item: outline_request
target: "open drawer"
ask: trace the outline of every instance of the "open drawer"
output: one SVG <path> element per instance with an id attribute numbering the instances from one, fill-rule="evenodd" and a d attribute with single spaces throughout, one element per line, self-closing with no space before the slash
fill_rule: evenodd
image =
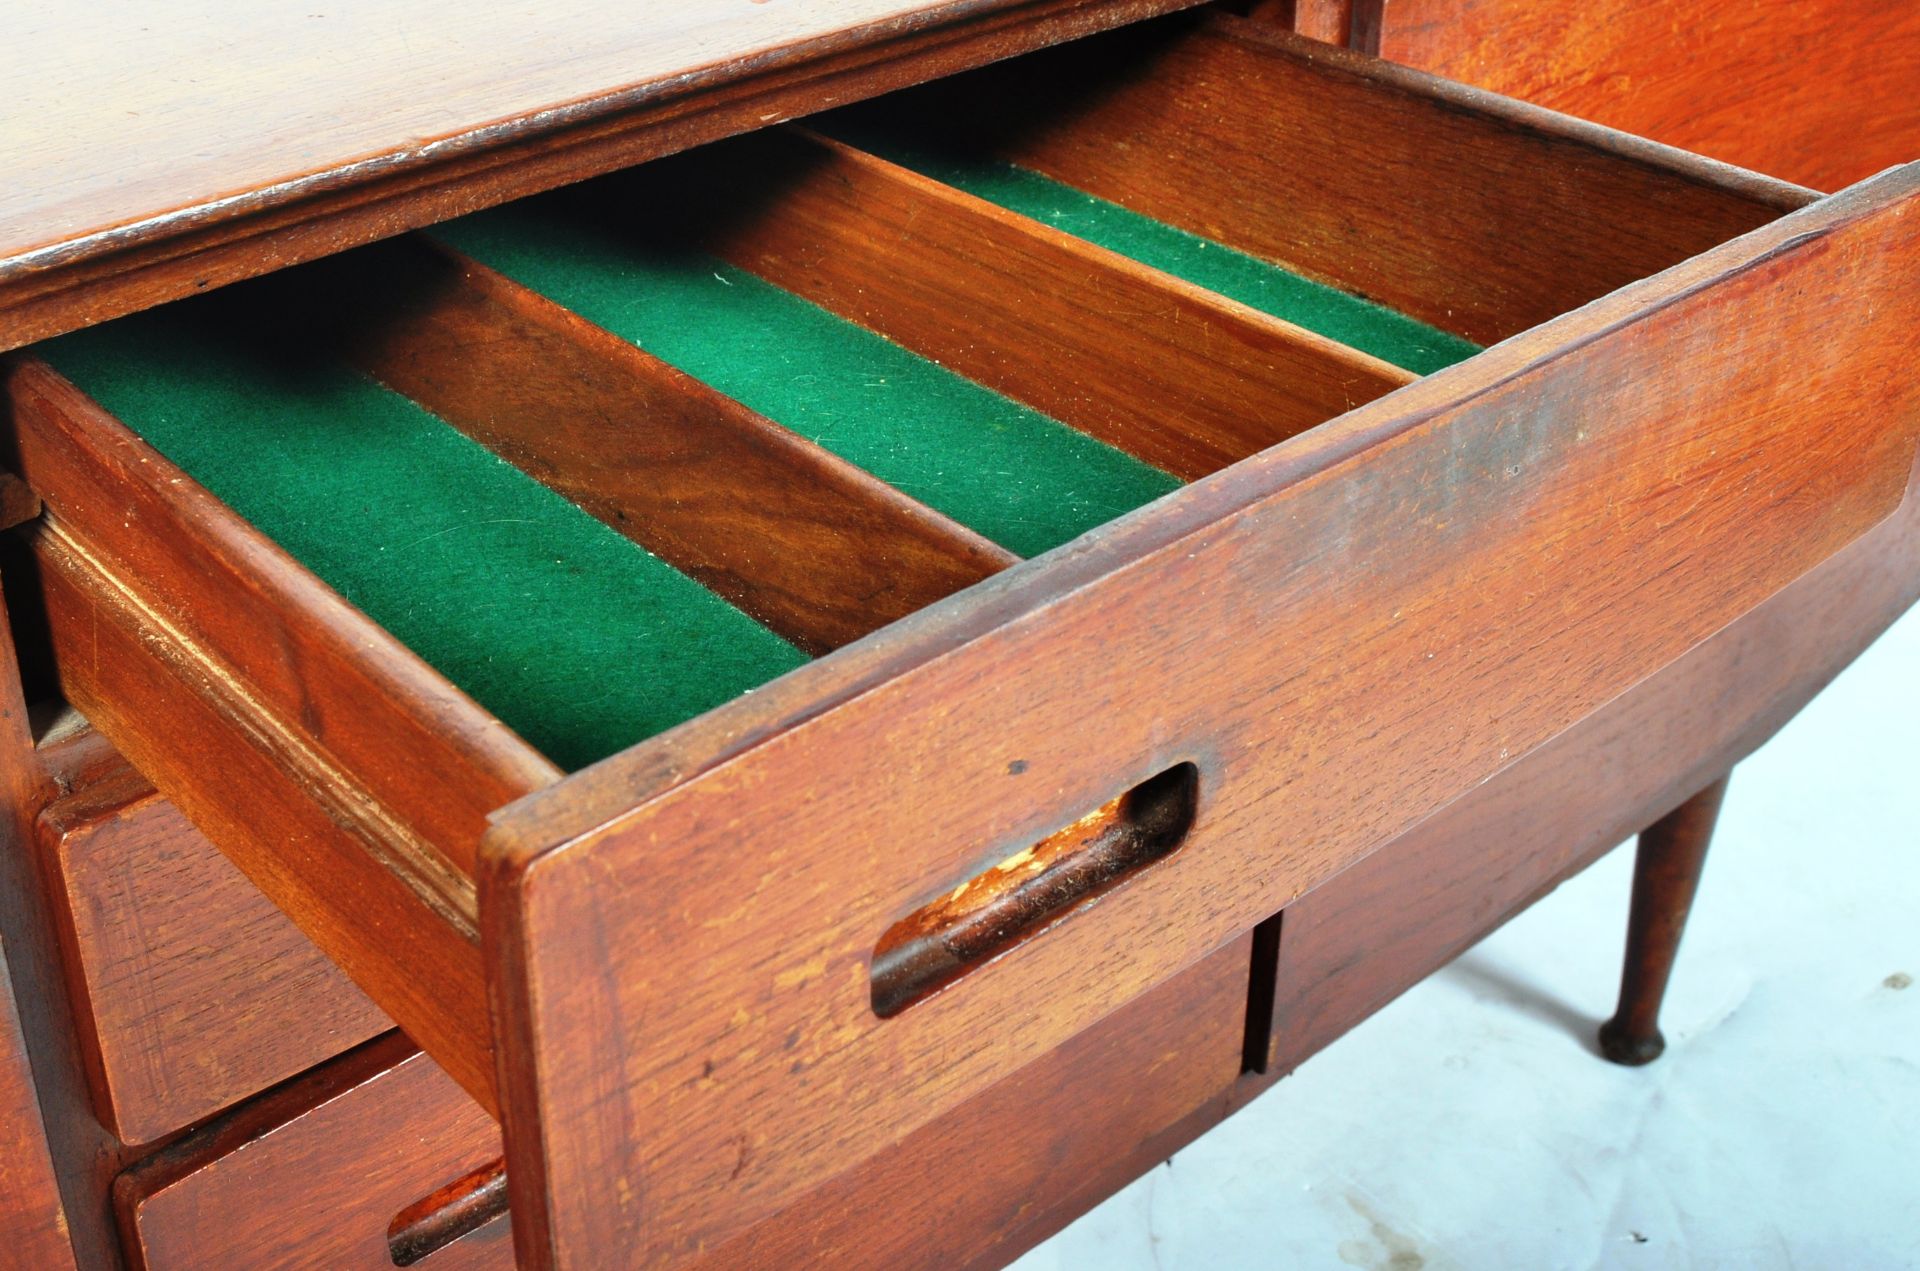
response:
<path id="1" fill-rule="evenodd" d="M 54 342 L 8 370 L 12 462 L 47 505 L 32 542 L 64 692 L 505 1127 L 516 1244 L 528 1263 L 693 1262 L 1101 1021 L 1658 674 L 1883 521 L 1907 498 L 1920 422 L 1920 386 L 1899 371 L 1920 300 L 1914 168 L 1828 198 L 1212 14 L 1156 22 L 1005 64 L 802 129 L 763 133 Z"/>

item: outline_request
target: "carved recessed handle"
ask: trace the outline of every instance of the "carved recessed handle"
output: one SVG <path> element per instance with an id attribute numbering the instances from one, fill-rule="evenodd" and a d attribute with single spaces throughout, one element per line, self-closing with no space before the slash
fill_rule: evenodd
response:
<path id="1" fill-rule="evenodd" d="M 1144 781 L 1058 831 L 1003 860 L 894 924 L 877 943 L 871 965 L 871 1002 L 876 1015 L 889 1018 L 1039 933 L 1179 848 L 1193 822 L 1198 794 L 1198 769 L 1185 762 Z"/>
<path id="2" fill-rule="evenodd" d="M 503 1161 L 495 1161 L 447 1185 L 398 1213 L 390 1224 L 388 1234 L 390 1256 L 395 1267 L 408 1267 L 489 1223 L 507 1211 L 507 1187 Z"/>

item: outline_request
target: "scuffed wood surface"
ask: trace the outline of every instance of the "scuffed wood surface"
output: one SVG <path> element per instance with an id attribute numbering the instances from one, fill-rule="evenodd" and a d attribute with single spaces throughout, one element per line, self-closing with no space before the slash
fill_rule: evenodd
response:
<path id="1" fill-rule="evenodd" d="M 434 1064 L 397 1033 L 373 1042 L 153 1155 L 127 1171 L 114 1185 L 114 1203 L 130 1263 L 143 1271 L 191 1271 L 215 1266 L 267 1271 L 322 1268 L 344 1271 L 392 1271 L 388 1228 L 402 1211 L 500 1158 L 500 1133 L 488 1117 Z M 424 1271 L 513 1267 L 507 1219 L 498 1218 L 414 1264 Z"/>
<path id="2" fill-rule="evenodd" d="M 1815 188 L 1833 191 L 1895 164 L 1920 159 L 1920 4 L 1905 0 L 1694 0 L 1682 5 L 1625 0 L 1386 0 L 1378 51 L 1385 57 Z"/>
<path id="3" fill-rule="evenodd" d="M 391 1028 L 388 1019 L 171 805 L 116 755 L 42 812 L 38 827 L 42 851 L 49 855 L 76 1006 L 102 1119 L 126 1144 L 149 1144 Z"/>
<path id="4" fill-rule="evenodd" d="M 104 10 L 52 0 L 29 0 L 0 9 L 0 43 L 11 50 L 0 144 L 9 178 L 0 192 L 0 349 L 747 129 L 1190 4 L 1198 0 L 704 0 L 619 4 L 590 0 L 534 5 L 491 0 L 448 8 L 387 0 L 340 7 L 261 5 L 236 0 L 125 4 Z"/>
<path id="5" fill-rule="evenodd" d="M 0 1251 L 0 1260 L 11 1266 L 54 1269 L 74 1265 L 65 1216 L 54 1175 L 24 1036 L 15 1008 L 4 947 L 0 945 Z"/>

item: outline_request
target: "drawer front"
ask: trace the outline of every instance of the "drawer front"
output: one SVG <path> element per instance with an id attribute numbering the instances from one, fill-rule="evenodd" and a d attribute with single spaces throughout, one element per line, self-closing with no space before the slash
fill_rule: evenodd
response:
<path id="1" fill-rule="evenodd" d="M 1267 1081 L 1282 1076 L 1628 836 L 1633 835 L 1753 752 L 1920 596 L 1920 472 L 1899 512 L 1829 561 L 1663 671 L 1485 783 L 1482 787 L 1289 904 L 1281 917 Z"/>
<path id="2" fill-rule="evenodd" d="M 1914 203 L 1920 172 L 1909 168 L 1727 243 L 1295 438 L 1121 522 L 756 694 L 753 702 L 507 809 L 480 882 L 494 945 L 510 950 L 502 1028 L 506 1118 L 539 1134 L 516 1143 L 515 1204 L 527 1246 L 562 1266 L 628 1246 L 668 1265 L 766 1216 L 1036 1057 L 1395 839 L 1666 668 L 1885 521 L 1906 498 L 1920 424 L 1920 390 L 1899 369 L 1920 282 Z M 1283 208 L 1304 189 L 1346 196 L 1303 225 L 1321 262 L 1361 237 L 1397 264 L 1393 291 L 1425 288 L 1435 313 L 1472 252 L 1514 255 L 1481 275 L 1463 319 L 1486 338 L 1503 333 L 1501 313 L 1540 316 L 1540 295 L 1513 296 L 1554 201 L 1589 234 L 1619 217 L 1620 247 L 1584 273 L 1616 280 L 1666 214 L 1698 234 L 1697 211 L 1649 176 L 1645 197 L 1582 201 L 1561 180 L 1592 179 L 1634 146 L 1510 112 L 1505 131 L 1469 124 L 1488 103 L 1395 73 L 1374 82 L 1345 55 L 1316 54 L 1357 101 L 1381 106 L 1391 161 L 1266 165 L 1231 140 L 1260 136 L 1260 155 L 1294 155 L 1297 134 L 1362 139 L 1366 110 L 1298 123 L 1320 95 L 1286 96 L 1285 129 L 1234 111 L 1298 71 L 1242 43 L 1229 50 L 1134 50 L 1127 82 L 1087 90 L 1088 110 L 1051 116 L 1021 155 L 1120 200 L 1265 254 L 1286 251 L 1289 220 L 1221 227 L 1242 208 Z M 875 1010 L 871 969 L 882 932 L 1127 789 L 1184 765 L 1197 772 L 1197 812 L 1180 848 L 1086 911 L 981 964 L 956 985 L 890 1016 Z M 1164 70 L 1177 80 L 1167 99 L 1220 139 L 1217 151 L 1176 141 L 1143 86 Z M 606 951 L 645 947 L 646 975 L 609 974 Z M 1504 147 L 1535 125 L 1554 134 L 1526 157 Z M 1240 177 L 1203 184 L 1186 170 L 1212 159 Z M 1423 125 L 1447 137 L 1418 181 Z M 1422 217 L 1421 233 L 1393 244 L 1390 220 Z M 793 1054 L 785 1070 L 729 1057 Z M 1524 191 L 1552 189 L 1529 222 Z M 998 78 L 996 103 L 1027 100 Z"/>
<path id="3" fill-rule="evenodd" d="M 216 1267 L 389 1271 L 397 1262 L 442 1271 L 512 1267 L 511 1243 L 498 1187 L 483 1187 L 500 1158 L 499 1133 L 489 1118 L 445 1074 L 394 1033 L 168 1147 L 116 1179 L 113 1198 L 130 1263 L 154 1271 Z"/>
<path id="4" fill-rule="evenodd" d="M 109 753 L 90 763 L 67 794 L 44 809 L 37 830 L 57 883 L 56 903 L 98 1114 L 123 1143 L 144 1144 L 178 1131 L 391 1028 L 382 1013 L 192 826 L 122 759 Z"/>
<path id="5" fill-rule="evenodd" d="M 1140 1173 L 1159 1164 L 1223 1116 L 1241 1072 L 1252 939 L 1242 937 L 1093 1027 L 808 1195 L 802 1202 L 714 1251 L 696 1265 L 717 1268 L 828 1267 L 877 1271 L 953 1271 L 1001 1266 L 1057 1231 Z"/>

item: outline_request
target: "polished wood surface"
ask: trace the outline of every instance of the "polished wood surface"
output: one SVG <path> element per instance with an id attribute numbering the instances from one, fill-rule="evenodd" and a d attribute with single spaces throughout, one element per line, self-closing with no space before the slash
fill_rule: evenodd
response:
<path id="1" fill-rule="evenodd" d="M 709 140 L 1175 8 L 1195 0 L 685 0 L 669 6 L 466 4 L 458 19 L 399 0 L 324 12 L 205 0 L 187 20 L 147 21 L 135 10 L 115 18 L 53 0 L 30 0 L 0 13 L 0 41 L 35 52 L 10 75 L 5 147 L 10 177 L 0 203 L 0 350 Z"/>
<path id="2" fill-rule="evenodd" d="M 770 131 L 690 157 L 700 164 L 665 165 L 646 190 L 674 189 L 696 231 L 714 253 L 923 355 L 1180 477 L 1199 478 L 1417 378 L 1397 367 L 830 139 L 795 128 Z M 767 193 L 754 201 L 740 196 L 748 179 Z"/>
<path id="3" fill-rule="evenodd" d="M 1906 0 L 1697 0 L 1681 6 L 1632 0 L 1361 0 L 1377 16 L 1375 51 L 1388 58 L 1814 188 L 1834 191 L 1895 164 L 1920 160 L 1920 7 Z M 1330 39 L 1321 28 L 1301 32 Z"/>
<path id="4" fill-rule="evenodd" d="M 1642 833 L 1637 847 L 1633 895 L 1620 1000 L 1615 1015 L 1601 1026 L 1597 1039 L 1604 1057 L 1627 1066 L 1644 1065 L 1659 1057 L 1667 1044 L 1658 1026 L 1659 1012 L 1702 872 L 1729 779 L 1722 776 Z"/>
<path id="5" fill-rule="evenodd" d="M 282 294 L 295 314 L 325 308 L 320 334 L 350 360 L 713 589 L 799 646 L 817 654 L 838 647 L 1003 569 L 1017 557 L 858 468 L 479 263 L 417 238 L 319 267 Z"/>
<path id="6" fill-rule="evenodd" d="M 38 1155 L 48 1158 L 71 1241 L 64 1257 L 82 1268 L 111 1268 L 117 1255 L 105 1198 L 113 1172 L 119 1167 L 117 1145 L 92 1115 L 82 1055 L 65 986 L 58 938 L 39 855 L 33 850 L 35 817 L 60 790 L 40 755 L 21 671 L 44 661 L 34 646 L 32 593 L 23 583 L 24 562 L 13 546 L 0 539 L 0 581 L 6 585 L 4 603 L 0 603 L 0 934 L 8 975 L 0 987 L 19 1031 L 26 1068 L 13 1068 L 15 1082 L 30 1073 L 35 1099 L 0 1117 L 0 1132 L 9 1156 L 19 1151 L 25 1194 L 32 1198 Z M 49 1266 L 66 1266 L 58 1247 L 49 1248 L 43 1232 L 29 1237 L 31 1249 L 47 1254 Z M 28 1200 L 29 1230 L 44 1217 L 42 1200 Z"/>
<path id="7" fill-rule="evenodd" d="M 0 1241 L 5 1242 L 3 1260 L 12 1266 L 54 1269 L 74 1266 L 67 1223 L 44 1133 L 41 1110 L 20 1021 L 15 1010 L 4 942 L 0 942 Z"/>
<path id="8" fill-rule="evenodd" d="M 834 1267 L 846 1271 L 954 1271 L 997 1268 L 1049 1236 L 1127 1181 L 1166 1160 L 1173 1151 L 1225 1114 L 1240 1071 L 1250 940 L 1243 936 L 1033 1063 L 1004 1077 L 971 1099 L 692 1264 L 706 1269 Z"/>
<path id="9" fill-rule="evenodd" d="M 8 441 L 22 476 L 49 498 L 47 515 L 31 528 L 42 604 L 66 696 L 391 1016 L 438 1056 L 480 1098 L 491 1101 L 491 1066 L 471 877 L 466 869 L 490 809 L 558 777 L 555 767 L 43 364 L 18 360 L 0 371 L 11 432 Z"/>
<path id="10" fill-rule="evenodd" d="M 1920 390 L 1898 371 L 1920 282 L 1919 169 L 1909 169 L 1804 210 L 1361 409 L 1096 533 L 1076 551 L 1013 569 L 947 605 L 505 810 L 483 852 L 482 909 L 491 948 L 517 1230 L 535 1263 L 616 1247 L 667 1262 L 752 1223 L 1095 1021 L 1610 702 L 1850 544 L 1900 505 L 1914 461 Z M 1100 901 L 1095 920 L 1068 919 L 945 992 L 885 1021 L 873 1016 L 863 979 L 876 932 L 989 863 L 1182 758 L 1200 766 L 1201 812 L 1184 849 Z M 607 949 L 649 948 L 645 977 L 608 974 Z M 610 901 L 607 880 L 645 877 L 646 888 Z M 808 798 L 827 769 L 846 798 Z M 723 847 L 743 840 L 771 845 L 745 862 Z M 791 1056 L 785 1065 L 738 1063 L 742 1052 Z"/>
<path id="11" fill-rule="evenodd" d="M 1143 25 L 931 86 L 922 95 L 932 125 L 1090 193 L 1352 291 L 1482 344 L 1504 339 L 1805 205 L 1813 193 L 1531 107 L 1294 36 L 1264 23 L 1215 15 Z"/>
<path id="12" fill-rule="evenodd" d="M 267 1271 L 296 1268 L 382 1271 L 395 1265 L 389 1237 L 397 1219 L 422 1200 L 500 1159 L 499 1133 L 493 1123 L 447 1076 L 398 1034 L 390 1034 L 168 1147 L 124 1173 L 113 1190 L 130 1266 L 148 1271 L 222 1267 Z M 497 1217 L 410 1264 L 435 1271 L 512 1267 L 507 1219 Z"/>
<path id="13" fill-rule="evenodd" d="M 1920 463 L 1899 511 L 1846 549 L 1657 675 L 1355 865 L 1290 903 L 1284 913 L 1266 1080 L 1285 1074 L 1626 837 L 1641 831 L 1764 743 L 1920 595 Z"/>
<path id="14" fill-rule="evenodd" d="M 462 922 L 411 885 L 404 872 L 326 810 L 342 789 L 290 774 L 273 752 L 255 748 L 253 735 L 199 693 L 205 682 L 175 661 L 154 659 L 162 639 L 125 605 L 121 587 L 66 541 L 43 531 L 36 538 L 40 583 L 66 691 L 263 892 L 387 1014 L 410 1029 L 482 1102 L 492 1103 L 491 1048 L 478 943 Z"/>
<path id="15" fill-rule="evenodd" d="M 193 827 L 117 754 L 62 781 L 69 791 L 40 813 L 39 848 L 48 856 L 74 1000 L 102 1123 L 128 1145 L 159 1140 L 391 1028 L 385 1016 Z"/>

